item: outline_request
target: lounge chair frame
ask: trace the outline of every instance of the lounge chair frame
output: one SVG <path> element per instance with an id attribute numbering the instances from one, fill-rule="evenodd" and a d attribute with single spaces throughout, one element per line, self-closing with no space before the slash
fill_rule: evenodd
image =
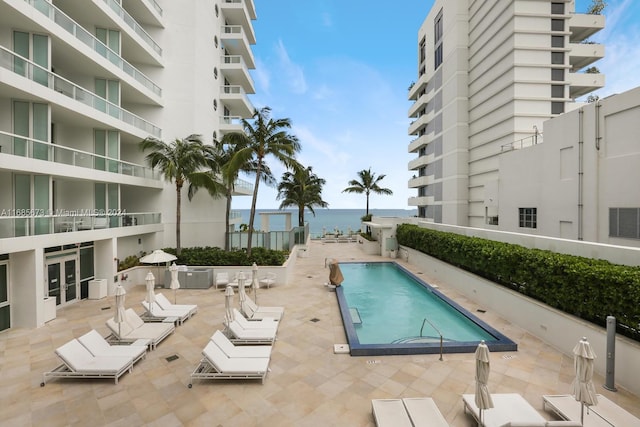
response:
<path id="1" fill-rule="evenodd" d="M 224 355 L 224 357 L 228 357 L 224 353 L 215 343 L 210 342 L 203 352 L 203 357 L 198 365 L 191 375 L 191 380 L 187 388 L 192 388 L 194 380 L 250 380 L 259 379 L 263 384 L 268 371 L 269 358 L 230 358 L 228 359 L 239 361 L 249 361 L 249 363 L 265 363 L 257 361 L 260 360 L 266 361 L 265 370 L 248 371 L 244 372 L 225 372 L 217 367 L 215 361 L 210 358 L 207 353 L 207 349 L 211 348 L 215 353 Z"/>

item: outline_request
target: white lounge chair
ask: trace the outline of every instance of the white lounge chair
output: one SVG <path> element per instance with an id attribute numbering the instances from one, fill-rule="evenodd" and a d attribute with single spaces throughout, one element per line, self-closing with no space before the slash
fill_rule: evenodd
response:
<path id="1" fill-rule="evenodd" d="M 482 424 L 480 420 L 479 410 L 475 403 L 475 394 L 463 394 L 462 396 L 465 412 L 470 413 L 479 425 L 486 427 L 501 427 L 511 423 L 514 425 L 539 426 L 537 425 L 545 426 L 546 420 L 539 414 L 537 410 L 526 401 L 520 394 L 514 393 L 507 394 L 492 394 L 491 396 L 494 404 L 494 408 L 482 410 Z"/>
<path id="2" fill-rule="evenodd" d="M 176 310 L 178 309 L 165 310 L 159 305 L 154 300 L 154 303 L 150 305 L 148 302 L 143 300 L 141 303 L 145 310 L 145 316 L 148 321 L 165 321 L 169 318 L 173 318 L 179 326 L 180 325 L 190 318 L 191 312 L 189 309 L 184 310 Z"/>
<path id="3" fill-rule="evenodd" d="M 272 346 L 262 345 L 258 345 L 254 346 L 250 345 L 241 345 L 237 346 L 232 343 L 221 331 L 217 330 L 210 339 L 214 343 L 229 357 L 247 357 L 251 358 L 256 357 L 261 358 L 270 357 L 272 350 Z"/>
<path id="4" fill-rule="evenodd" d="M 187 386 L 191 388 L 194 380 L 199 379 L 260 379 L 263 383 L 268 371 L 269 359 L 268 357 L 261 358 L 255 357 L 250 358 L 242 357 L 230 357 L 223 352 L 216 344 L 210 341 L 206 346 L 202 353 L 204 357 L 191 375 L 191 381 Z"/>
<path id="5" fill-rule="evenodd" d="M 391 427 L 400 426 L 423 427 L 448 427 L 449 425 L 439 410 L 432 398 L 423 398 L 385 399 L 376 399 L 372 400 L 372 411 L 375 420 L 378 427 L 390 426 Z"/>
<path id="6" fill-rule="evenodd" d="M 127 309 L 125 312 L 125 321 L 119 324 L 115 322 L 113 318 L 108 319 L 106 323 L 108 327 L 116 338 L 125 342 L 134 342 L 139 339 L 146 339 L 150 340 L 150 349 L 155 349 L 159 343 L 175 331 L 175 326 L 171 323 L 165 323 L 161 322 L 155 323 L 146 323 L 137 315 L 133 309 Z"/>
<path id="7" fill-rule="evenodd" d="M 260 285 L 264 285 L 268 288 L 270 288 L 270 286 L 275 284 L 276 275 L 275 274 L 271 272 L 267 272 L 265 276 L 263 278 L 259 279 L 259 283 Z"/>
<path id="8" fill-rule="evenodd" d="M 598 404 L 587 407 L 584 411 L 584 427 L 607 425 L 612 426 L 636 427 L 640 426 L 640 420 L 601 394 L 597 394 Z M 543 407 L 553 412 L 565 420 L 570 420 L 579 423 L 581 418 L 581 404 L 571 395 L 545 395 L 543 398 Z"/>
<path id="9" fill-rule="evenodd" d="M 272 307 L 258 306 L 247 294 L 245 299 L 240 305 L 241 309 L 243 313 L 248 319 L 253 320 L 257 320 L 265 318 L 272 318 L 277 320 L 281 319 L 284 313 L 284 307 Z"/>
<path id="10" fill-rule="evenodd" d="M 41 386 L 45 385 L 48 378 L 113 378 L 117 385 L 120 376 L 127 372 L 130 372 L 133 366 L 133 358 L 122 356 L 95 356 L 75 338 L 55 350 L 56 354 L 64 363 L 51 371 L 43 373 L 43 379 Z"/>
<path id="11" fill-rule="evenodd" d="M 78 340 L 93 356 L 114 356 L 131 357 L 134 363 L 146 356 L 147 346 L 145 345 L 111 345 L 94 329 L 79 337 Z"/>
<path id="12" fill-rule="evenodd" d="M 220 272 L 216 274 L 215 279 L 215 281 L 214 285 L 217 290 L 218 286 L 222 286 L 224 288 L 228 285 L 230 284 L 229 275 L 227 272 Z"/>
<path id="13" fill-rule="evenodd" d="M 266 318 L 259 320 L 250 320 L 246 319 L 237 309 L 233 308 L 233 311 L 235 319 L 244 329 L 258 329 L 273 330 L 275 334 L 278 328 L 279 322 L 275 321 L 275 319 L 270 318 Z"/>
<path id="14" fill-rule="evenodd" d="M 245 329 L 235 320 L 231 322 L 225 321 L 226 330 L 230 336 L 229 338 L 232 343 L 237 344 L 273 344 L 276 338 L 276 334 L 275 331 L 268 329 Z"/>
<path id="15" fill-rule="evenodd" d="M 157 304 L 164 310 L 170 310 L 187 311 L 190 313 L 189 316 L 193 316 L 198 311 L 198 306 L 194 304 L 193 305 L 185 304 L 174 304 L 169 301 L 163 294 L 159 293 L 155 295 L 155 299 Z"/>

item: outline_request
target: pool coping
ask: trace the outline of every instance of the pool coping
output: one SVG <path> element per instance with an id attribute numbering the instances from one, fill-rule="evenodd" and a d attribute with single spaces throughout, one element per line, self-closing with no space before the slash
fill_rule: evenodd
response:
<path id="1" fill-rule="evenodd" d="M 439 354 L 441 350 L 441 343 L 360 344 L 342 286 L 338 286 L 335 290 L 338 304 L 350 349 L 351 356 L 411 355 L 416 354 Z M 439 291 L 438 289 L 419 277 L 397 262 L 389 261 L 372 261 L 363 263 L 378 264 L 393 264 L 431 292 L 494 337 L 496 341 L 486 341 L 490 351 L 502 352 L 507 351 L 517 351 L 517 344 L 512 340 Z M 468 342 L 442 342 L 442 349 L 442 353 L 474 353 L 480 341 L 470 341 Z M 342 262 L 339 264 L 361 264 L 364 262 L 353 261 L 351 262 Z"/>

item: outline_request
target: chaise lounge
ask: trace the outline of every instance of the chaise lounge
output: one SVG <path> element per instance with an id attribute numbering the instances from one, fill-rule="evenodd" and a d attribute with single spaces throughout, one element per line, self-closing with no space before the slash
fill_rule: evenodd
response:
<path id="1" fill-rule="evenodd" d="M 276 306 L 272 307 L 258 306 L 247 294 L 245 300 L 240 302 L 240 308 L 243 313 L 248 319 L 253 320 L 258 320 L 266 318 L 272 318 L 276 320 L 280 320 L 284 314 L 284 307 L 278 307 Z"/>
<path id="2" fill-rule="evenodd" d="M 164 310 L 170 310 L 187 311 L 190 317 L 197 313 L 198 306 L 194 304 L 174 304 L 169 301 L 162 293 L 157 293 L 159 294 L 155 294 L 155 299 L 157 304 Z"/>
<path id="3" fill-rule="evenodd" d="M 247 329 L 243 328 L 236 320 L 229 322 L 225 319 L 224 323 L 226 327 L 226 331 L 229 336 L 230 341 L 235 344 L 273 344 L 276 338 L 276 334 L 275 330 L 269 329 L 261 329 L 257 328 Z"/>
<path id="4" fill-rule="evenodd" d="M 263 383 L 268 371 L 268 367 L 270 359 L 267 357 L 230 357 L 223 352 L 215 343 L 210 341 L 206 346 L 202 353 L 204 357 L 191 375 L 191 381 L 187 386 L 191 388 L 194 380 L 221 379 L 260 379 Z"/>
<path id="5" fill-rule="evenodd" d="M 411 427 L 448 427 L 449 425 L 439 410 L 432 398 L 406 398 L 402 399 L 376 399 L 372 400 L 372 411 L 377 427 L 400 427 L 404 426 Z"/>
<path id="6" fill-rule="evenodd" d="M 113 334 L 119 341 L 126 342 L 134 342 L 140 339 L 146 339 L 150 340 L 149 346 L 152 350 L 156 348 L 159 343 L 175 331 L 175 326 L 171 323 L 146 323 L 137 315 L 133 309 L 127 309 L 125 312 L 125 321 L 119 324 L 115 322 L 113 318 L 108 319 L 106 324 Z"/>
<path id="7" fill-rule="evenodd" d="M 276 333 L 280 322 L 275 321 L 275 319 L 269 318 L 265 318 L 258 320 L 249 320 L 244 317 L 237 309 L 233 308 L 234 318 L 239 324 L 239 325 L 245 329 L 260 329 L 273 330 L 274 334 Z"/>
<path id="8" fill-rule="evenodd" d="M 228 357 L 247 357 L 251 358 L 256 357 L 261 358 L 270 357 L 272 350 L 272 346 L 262 345 L 239 345 L 237 346 L 232 343 L 221 331 L 217 330 L 210 339 L 210 341 L 217 345 Z"/>
<path id="9" fill-rule="evenodd" d="M 141 303 L 145 310 L 143 317 L 149 322 L 165 322 L 172 318 L 178 325 L 181 325 L 190 318 L 191 314 L 190 310 L 177 310 L 172 309 L 168 310 L 163 309 L 155 300 L 151 305 L 146 301 L 142 301 Z"/>
<path id="10" fill-rule="evenodd" d="M 93 356 L 103 356 L 107 357 L 114 356 L 131 357 L 134 363 L 146 356 L 147 345 L 111 345 L 94 329 L 79 337 L 78 340 Z"/>
<path id="11" fill-rule="evenodd" d="M 64 362 L 52 371 L 43 373 L 43 379 L 41 386 L 45 385 L 48 378 L 113 378 L 117 385 L 118 380 L 123 374 L 132 370 L 134 360 L 132 357 L 120 356 L 95 356 L 76 339 L 73 339 L 55 350 L 56 355 Z"/>
<path id="12" fill-rule="evenodd" d="M 602 395 L 598 394 L 597 397 L 598 401 L 597 405 L 590 406 L 584 410 L 584 426 L 587 427 L 604 425 L 609 426 L 640 427 L 640 419 L 634 416 L 630 413 Z M 546 410 L 550 410 L 564 420 L 570 420 L 579 423 L 581 416 L 581 404 L 571 395 L 545 395 L 543 398 L 543 406 Z"/>

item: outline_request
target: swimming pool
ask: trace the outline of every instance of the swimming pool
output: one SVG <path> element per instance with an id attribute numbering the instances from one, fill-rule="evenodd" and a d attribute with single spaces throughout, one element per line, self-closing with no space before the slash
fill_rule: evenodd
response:
<path id="1" fill-rule="evenodd" d="M 416 276 L 397 263 L 387 262 L 369 263 L 339 263 L 345 279 L 341 287 L 335 288 L 351 355 L 429 354 L 440 352 L 440 336 L 443 336 L 443 353 L 461 353 L 474 352 L 479 342 L 484 339 L 491 351 L 517 351 L 517 344 Z"/>

